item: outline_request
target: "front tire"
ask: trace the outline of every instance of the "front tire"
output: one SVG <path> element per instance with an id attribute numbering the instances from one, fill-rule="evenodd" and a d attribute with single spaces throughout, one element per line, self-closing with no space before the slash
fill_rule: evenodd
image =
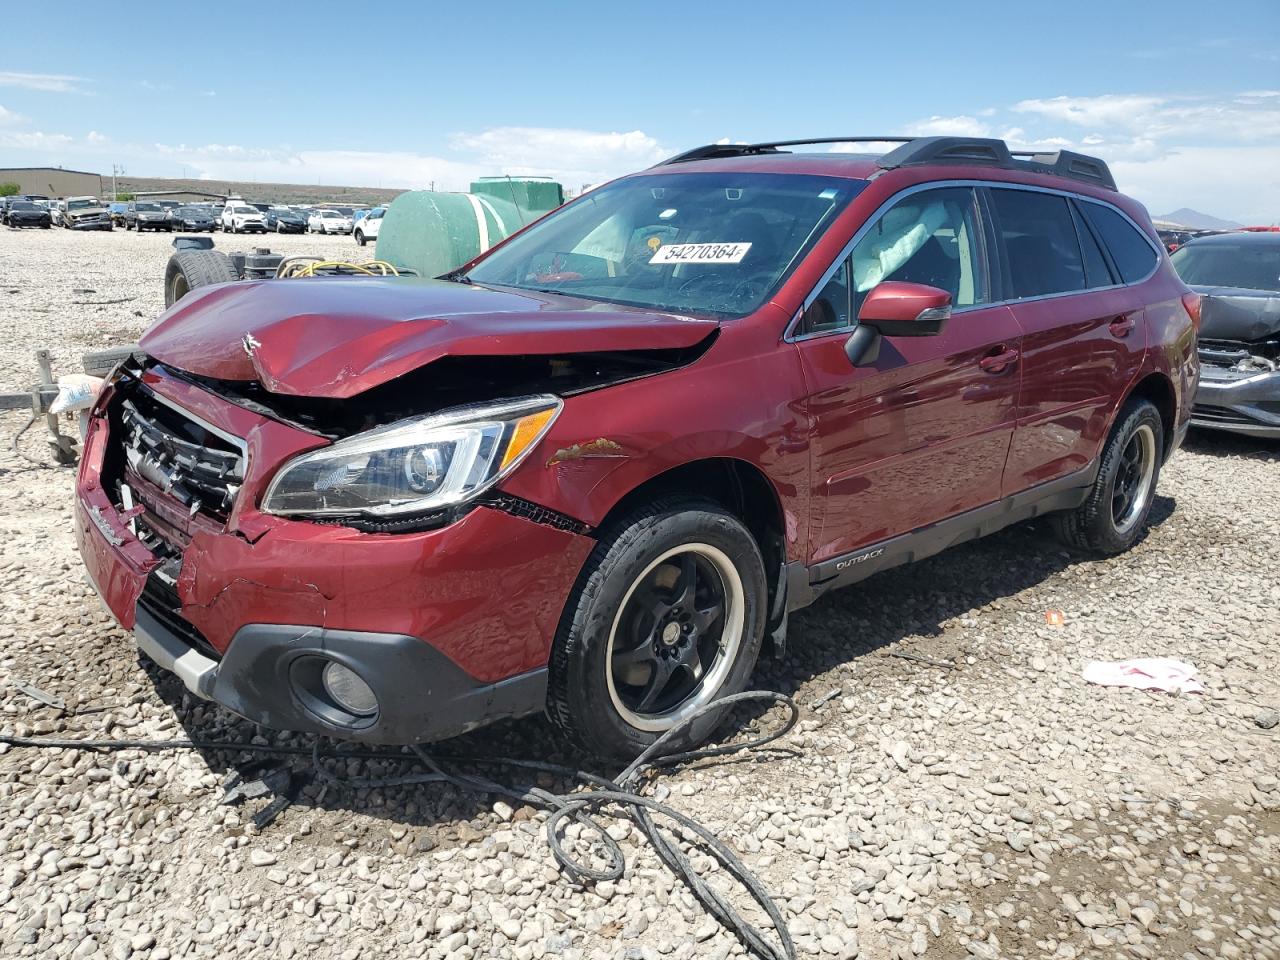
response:
<path id="1" fill-rule="evenodd" d="M 549 660 L 548 713 L 561 730 L 587 752 L 604 757 L 632 758 L 671 728 L 711 702 L 742 690 L 754 668 L 764 632 L 768 590 L 759 546 L 741 521 L 711 501 L 675 498 L 645 506 L 607 527 L 585 565 L 561 621 Z M 724 708 L 701 715 L 675 747 L 689 747 L 709 736 L 724 718 Z"/>
<path id="2" fill-rule="evenodd" d="M 1131 402 L 1122 410 L 1102 452 L 1098 473 L 1083 506 L 1054 517 L 1055 533 L 1069 546 L 1101 556 L 1111 556 L 1128 550 L 1142 537 L 1155 494 L 1164 452 L 1163 422 L 1156 407 L 1148 401 L 1139 399 Z"/>

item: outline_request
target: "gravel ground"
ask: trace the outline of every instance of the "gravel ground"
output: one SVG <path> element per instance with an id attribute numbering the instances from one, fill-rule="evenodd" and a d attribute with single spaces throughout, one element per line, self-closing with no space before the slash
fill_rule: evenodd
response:
<path id="1" fill-rule="evenodd" d="M 794 619 L 788 659 L 760 666 L 756 685 L 792 694 L 805 709 L 801 724 L 775 749 L 662 777 L 652 789 L 726 838 L 781 901 L 802 957 L 1280 958 L 1280 680 L 1280 481 L 1280 445 L 1196 435 L 1165 471 L 1148 536 L 1129 555 L 1102 562 L 1066 553 L 1039 524 L 1027 524 L 827 597 Z M 631 860 L 624 880 L 581 888 L 555 870 L 537 813 L 435 785 L 379 791 L 307 787 L 297 802 L 262 832 L 248 822 L 267 800 L 223 807 L 220 786 L 236 757 L 210 752 L 100 754 L 0 747 L 0 949 L 3 957 L 527 957 L 720 958 L 743 953 L 624 823 L 611 828 Z M 143 661 L 82 581 L 69 524 L 72 472 L 31 468 L 4 446 L 0 456 L 0 567 L 9 588 L 0 599 L 0 726 L 6 734 L 139 738 L 202 737 L 307 745 L 309 740 L 265 732 L 191 700 L 175 680 Z M 50 345 L 61 370 L 74 370 L 79 352 L 132 338 L 159 308 L 168 236 L 0 231 L 0 378 L 11 391 L 32 381 L 31 348 Z M 1088 687 L 1079 676 L 1085 660 L 1172 654 L 1198 665 L 1208 691 L 1199 697 Z M 448 750 L 570 761 L 541 718 L 499 725 L 448 745 Z M 270 237 L 276 248 L 355 254 L 350 238 Z M 13 682 L 30 681 L 68 701 L 65 714 L 32 702 Z M 382 761 L 346 761 L 339 772 L 370 777 L 406 769 Z M 951 670 L 888 655 L 898 651 L 951 662 Z M 10 435 L 23 418 L 4 415 L 0 426 Z M 40 456 L 43 440 L 33 435 L 23 449 Z M 725 876 L 698 858 L 718 887 Z"/>

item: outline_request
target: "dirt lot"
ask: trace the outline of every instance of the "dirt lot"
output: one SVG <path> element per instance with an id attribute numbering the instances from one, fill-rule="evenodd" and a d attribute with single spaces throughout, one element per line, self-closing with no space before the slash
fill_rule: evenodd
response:
<path id="1" fill-rule="evenodd" d="M 656 791 L 730 841 L 781 901 L 802 957 L 1280 958 L 1280 453 L 1278 444 L 1195 436 L 1165 470 L 1148 537 L 1129 555 L 1102 563 L 1068 554 L 1034 523 L 827 597 L 794 619 L 788 660 L 761 665 L 756 685 L 795 695 L 805 719 L 776 750 L 685 770 L 657 782 Z M 210 752 L 104 754 L 0 747 L 0 955 L 7 957 L 528 957 L 719 958 L 743 953 L 624 824 L 614 828 L 631 860 L 624 880 L 583 889 L 557 873 L 542 833 L 542 815 L 434 785 L 382 790 L 309 788 L 275 823 L 259 833 L 248 822 L 267 800 L 220 806 L 221 781 L 239 757 Z M 310 742 L 261 731 L 189 699 L 175 680 L 142 661 L 82 580 L 69 526 L 72 471 L 35 469 L 8 449 L 0 451 L 0 697 L 3 734 L 73 737 L 251 739 L 282 745 Z M 52 346 L 59 370 L 74 371 L 80 351 L 135 336 L 159 308 L 168 236 L 0 231 L 0 382 L 11 391 L 33 380 L 32 348 Z M 1089 687 L 1079 675 L 1086 660 L 1175 655 L 1198 665 L 1208 691 L 1199 697 Z M 476 733 L 447 749 L 570 761 L 541 718 Z M 277 248 L 355 254 L 350 238 L 270 237 Z M 31 682 L 67 700 L 65 715 L 16 691 L 14 681 Z M 404 765 L 351 760 L 340 772 L 357 777 L 407 771 Z M 949 661 L 953 670 L 894 657 L 896 651 Z M 7 438 L 23 418 L 0 417 Z M 43 454 L 37 434 L 22 449 Z"/>

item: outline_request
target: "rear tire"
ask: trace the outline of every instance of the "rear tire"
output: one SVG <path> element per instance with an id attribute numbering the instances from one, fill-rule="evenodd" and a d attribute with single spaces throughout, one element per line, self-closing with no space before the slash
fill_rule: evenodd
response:
<path id="1" fill-rule="evenodd" d="M 561 731 L 584 750 L 601 757 L 634 757 L 670 728 L 710 702 L 743 690 L 754 667 L 764 632 L 768 590 L 759 546 L 741 521 L 711 501 L 671 497 L 641 508 L 605 528 L 581 573 L 560 621 L 549 663 L 548 714 Z M 686 748 L 707 738 L 725 717 L 724 708 L 703 714 L 672 749 Z"/>
<path id="2" fill-rule="evenodd" d="M 239 275 L 231 259 L 220 251 L 188 249 L 175 252 L 169 259 L 165 273 L 165 307 L 170 307 L 193 289 L 212 284 L 240 280 Z"/>
<path id="3" fill-rule="evenodd" d="M 1056 534 L 1067 545 L 1099 556 L 1111 556 L 1128 550 L 1143 536 L 1147 519 L 1155 496 L 1164 450 L 1163 423 L 1156 407 L 1149 400 L 1132 400 L 1122 411 L 1102 451 L 1099 470 L 1085 503 L 1076 509 L 1056 515 L 1053 519 Z"/>
<path id="4" fill-rule="evenodd" d="M 366 246 L 366 240 L 364 234 L 360 231 L 355 231 L 355 240 L 359 246 Z"/>

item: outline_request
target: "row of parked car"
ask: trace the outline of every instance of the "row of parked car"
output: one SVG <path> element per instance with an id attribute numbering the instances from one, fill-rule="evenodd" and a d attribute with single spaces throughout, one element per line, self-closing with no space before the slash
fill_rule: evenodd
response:
<path id="1" fill-rule="evenodd" d="M 250 202 L 234 197 L 223 203 L 208 202 L 188 203 L 164 199 L 104 203 L 93 197 L 54 199 L 30 195 L 0 198 L 0 222 L 11 227 L 31 227 L 111 230 L 115 227 L 136 231 L 195 232 L 222 230 L 231 233 L 301 233 L 352 234 L 360 246 L 376 238 L 385 207 L 359 208 L 347 206 L 326 206 L 308 207 Z"/>

